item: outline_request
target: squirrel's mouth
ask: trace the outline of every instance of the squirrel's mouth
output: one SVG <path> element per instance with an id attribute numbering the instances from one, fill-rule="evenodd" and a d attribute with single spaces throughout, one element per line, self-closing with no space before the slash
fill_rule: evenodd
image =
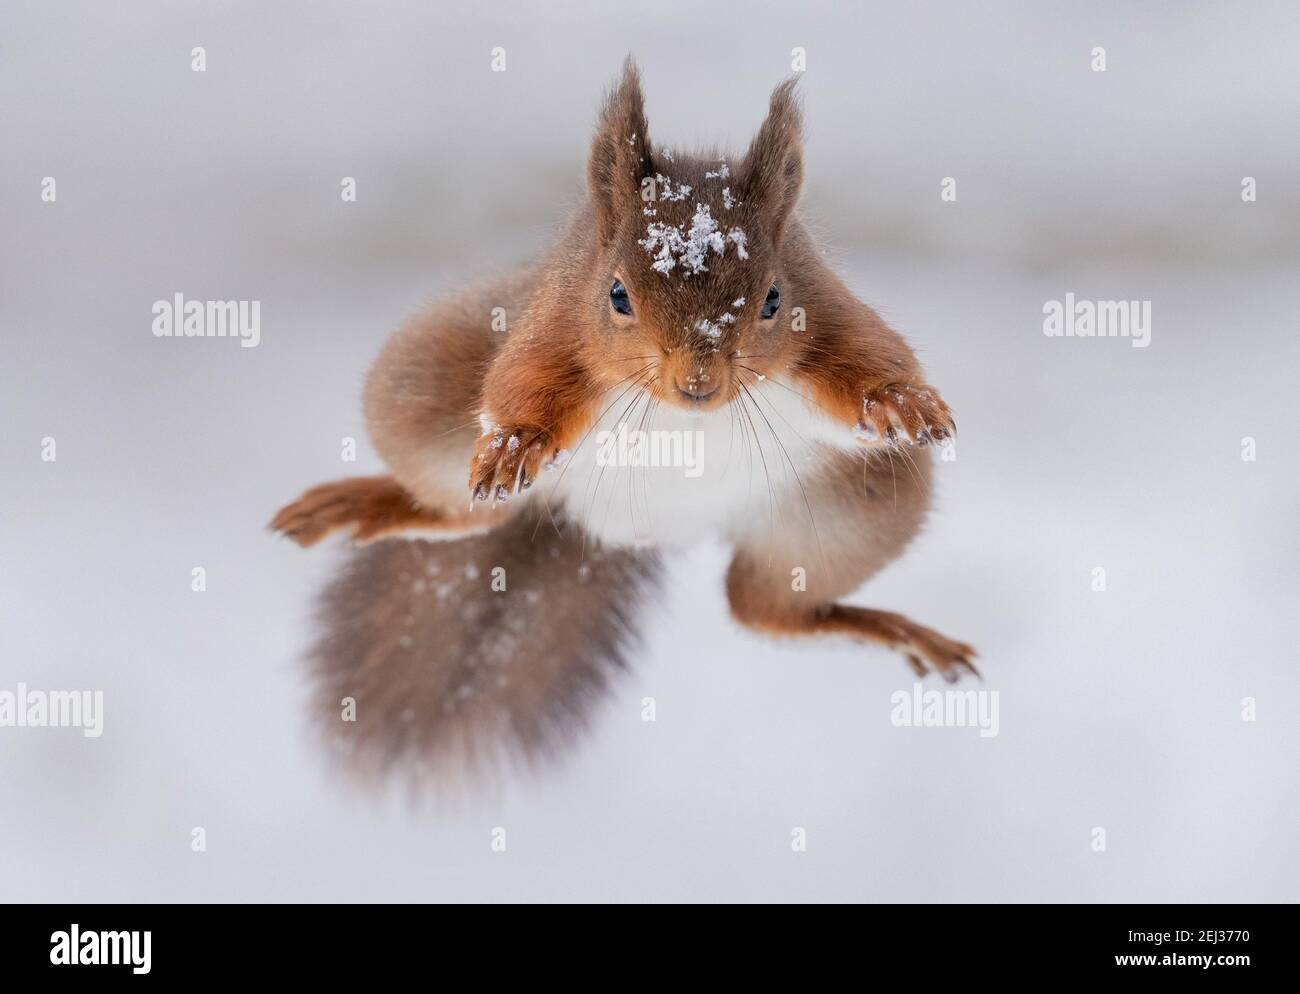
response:
<path id="1" fill-rule="evenodd" d="M 724 396 L 723 385 L 718 378 L 707 380 L 675 380 L 671 394 L 671 400 L 681 407 L 692 410 L 707 410 L 716 407 Z"/>
<path id="2" fill-rule="evenodd" d="M 684 386 L 679 383 L 675 386 L 679 397 L 689 403 L 696 404 L 708 402 L 717 394 L 720 388 L 717 384 L 702 387 L 696 384 Z"/>

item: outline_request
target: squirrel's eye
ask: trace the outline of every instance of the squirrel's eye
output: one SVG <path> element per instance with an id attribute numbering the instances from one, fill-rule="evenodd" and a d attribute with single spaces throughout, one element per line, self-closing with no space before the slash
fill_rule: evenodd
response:
<path id="1" fill-rule="evenodd" d="M 624 315 L 632 315 L 632 309 L 626 288 L 620 280 L 615 280 L 610 291 L 610 298 L 613 309 L 617 312 Z"/>
<path id="2" fill-rule="evenodd" d="M 772 318 L 776 313 L 780 305 L 780 293 L 776 285 L 772 285 L 767 294 L 762 307 L 761 314 L 761 318 L 766 319 Z"/>

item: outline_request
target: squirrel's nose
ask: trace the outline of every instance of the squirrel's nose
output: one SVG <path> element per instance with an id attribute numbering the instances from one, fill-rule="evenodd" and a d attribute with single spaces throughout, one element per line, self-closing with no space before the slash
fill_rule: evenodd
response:
<path id="1" fill-rule="evenodd" d="M 676 388 L 681 395 L 691 401 L 699 402 L 707 400 L 717 392 L 719 385 L 717 381 L 713 379 L 692 377 L 683 382 L 679 380 L 675 381 Z"/>

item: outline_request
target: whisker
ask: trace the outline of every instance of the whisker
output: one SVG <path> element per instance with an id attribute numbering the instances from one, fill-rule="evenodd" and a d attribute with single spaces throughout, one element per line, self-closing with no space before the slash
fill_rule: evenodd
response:
<path id="1" fill-rule="evenodd" d="M 476 417 L 470 421 L 457 425 L 445 431 L 430 437 L 441 438 L 445 436 L 472 426 L 476 426 L 480 424 L 479 419 Z"/>
<path id="2" fill-rule="evenodd" d="M 755 382 L 752 394 L 756 400 L 760 398 L 765 399 L 772 410 L 791 430 L 803 443 L 811 449 L 813 446 L 806 437 L 795 428 L 793 424 L 781 414 L 780 410 L 772 402 L 769 398 L 764 397 L 758 389 L 758 384 Z M 748 367 L 741 366 L 740 368 L 753 373 Z M 799 396 L 804 396 L 796 391 L 793 391 Z M 765 380 L 764 382 L 774 382 Z M 782 386 L 782 384 L 776 384 Z"/>
<path id="3" fill-rule="evenodd" d="M 917 475 L 920 471 L 916 465 L 915 460 L 907 446 L 900 446 L 899 450 L 909 468 L 909 474 L 920 490 L 924 492 L 928 489 Z"/>
<path id="4" fill-rule="evenodd" d="M 571 454 L 576 454 L 604 415 L 630 391 L 637 386 L 636 380 L 640 379 L 645 373 L 653 368 L 653 364 L 648 364 L 640 370 L 635 371 L 616 383 L 610 390 L 616 389 L 625 382 L 633 380 L 596 418 L 573 449 Z M 558 489 L 572 461 L 572 457 L 561 469 L 560 473 L 550 488 L 549 494 L 543 492 L 543 501 L 548 513 L 549 518 L 558 536 L 560 532 L 553 515 L 548 497 L 554 495 Z M 531 538 L 535 539 L 541 523 L 540 518 Z"/>
<path id="5" fill-rule="evenodd" d="M 645 512 L 646 532 L 649 536 L 653 534 L 653 525 L 649 493 L 649 482 L 647 467 L 642 465 L 641 479 L 642 501 Z M 651 392 L 647 391 L 649 398 L 642 420 L 642 430 L 654 432 L 654 423 L 661 400 Z M 635 535 L 635 491 L 634 487 L 635 473 L 629 473 L 629 500 L 633 517 L 633 531 Z"/>
<path id="6" fill-rule="evenodd" d="M 741 409 L 749 423 L 756 448 L 763 466 L 766 484 L 769 496 L 769 549 L 771 548 L 775 537 L 775 498 L 771 482 L 771 478 L 764 453 L 752 418 L 749 414 L 747 405 L 742 397 Z"/>
<path id="7" fill-rule="evenodd" d="M 743 382 L 741 385 L 747 395 L 751 397 L 755 409 L 763 419 L 774 441 L 784 457 L 794 476 L 803 501 L 816 542 L 821 566 L 825 567 L 826 559 L 813 511 L 799 473 L 784 444 L 775 430 L 771 422 L 758 404 L 758 398 Z M 773 411 L 789 426 L 789 423 L 773 405 Z M 807 440 L 800 437 L 807 444 Z"/>
<path id="8" fill-rule="evenodd" d="M 748 366 L 738 363 L 737 368 L 747 371 L 755 376 L 759 383 L 771 384 L 782 388 L 801 398 L 810 405 L 816 407 L 815 402 L 810 399 L 807 395 L 780 381 L 772 378 Z M 757 389 L 757 382 L 755 386 Z"/>
<path id="9" fill-rule="evenodd" d="M 630 374 L 610 388 L 611 391 L 629 380 L 634 380 L 625 389 L 598 414 L 589 427 L 572 450 L 575 455 L 606 414 L 630 391 L 638 385 L 636 381 L 652 368 L 654 364 L 648 364 L 640 370 Z M 560 485 L 571 461 L 561 468 L 560 475 L 553 486 L 552 491 Z"/>
<path id="10" fill-rule="evenodd" d="M 599 487 L 608 466 L 602 465 L 591 493 L 590 505 L 584 513 L 584 530 L 580 558 L 585 562 L 585 549 L 591 524 L 591 519 L 598 497 Z M 620 424 L 624 424 L 629 413 L 645 394 L 643 392 L 634 394 L 632 399 L 622 411 L 616 421 Z M 594 463 L 589 473 L 588 482 L 595 469 Z M 584 495 L 584 506 L 587 502 Z"/>
<path id="11" fill-rule="evenodd" d="M 617 487 L 612 485 L 605 512 L 604 524 L 608 521 Z M 637 394 L 629 408 L 628 414 L 635 410 L 635 405 L 643 399 L 647 401 L 646 408 L 648 409 L 649 394 L 644 391 Z M 634 467 L 630 466 L 628 475 L 629 481 L 629 496 L 631 493 L 630 482 L 632 478 Z M 644 411 L 643 409 L 642 420 L 637 430 L 640 431 L 644 423 Z M 632 525 L 635 534 L 635 521 L 633 517 Z M 599 480 L 596 487 L 598 492 Z"/>

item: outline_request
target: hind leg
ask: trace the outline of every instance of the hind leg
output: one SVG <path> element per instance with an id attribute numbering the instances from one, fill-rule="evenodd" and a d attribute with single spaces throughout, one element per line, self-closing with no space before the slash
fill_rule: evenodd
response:
<path id="1" fill-rule="evenodd" d="M 883 456 L 840 453 L 830 456 L 815 475 L 805 480 L 806 507 L 801 493 L 786 499 L 778 528 L 756 527 L 738 536 L 735 554 L 727 575 L 727 591 L 733 616 L 744 625 L 769 634 L 784 635 L 839 634 L 887 646 L 902 653 L 918 676 L 935 671 L 951 682 L 963 672 L 977 673 L 971 662 L 975 649 L 897 614 L 838 603 L 877 571 L 897 557 L 920 528 L 927 508 L 930 471 L 928 452 L 915 450 Z"/>
<path id="2" fill-rule="evenodd" d="M 386 537 L 437 538 L 458 538 L 485 531 L 497 526 L 508 516 L 508 512 L 495 507 L 455 512 L 421 506 L 409 492 L 390 475 L 346 479 L 316 486 L 279 511 L 269 526 L 305 547 L 310 547 L 336 531 L 349 530 L 354 541 L 362 544 Z"/>
<path id="3" fill-rule="evenodd" d="M 439 301 L 410 318 L 386 343 L 368 377 L 365 394 L 366 422 L 376 449 L 394 475 L 342 480 L 314 487 L 277 513 L 270 526 L 306 547 L 337 531 L 349 530 L 356 541 L 363 543 L 386 537 L 457 538 L 490 530 L 510 517 L 504 509 L 483 507 L 471 512 L 465 488 L 465 470 L 482 430 L 477 415 L 483 374 L 504 337 L 490 329 L 489 316 L 495 306 L 521 307 L 534 282 L 528 274 L 507 274 L 496 281 Z"/>

